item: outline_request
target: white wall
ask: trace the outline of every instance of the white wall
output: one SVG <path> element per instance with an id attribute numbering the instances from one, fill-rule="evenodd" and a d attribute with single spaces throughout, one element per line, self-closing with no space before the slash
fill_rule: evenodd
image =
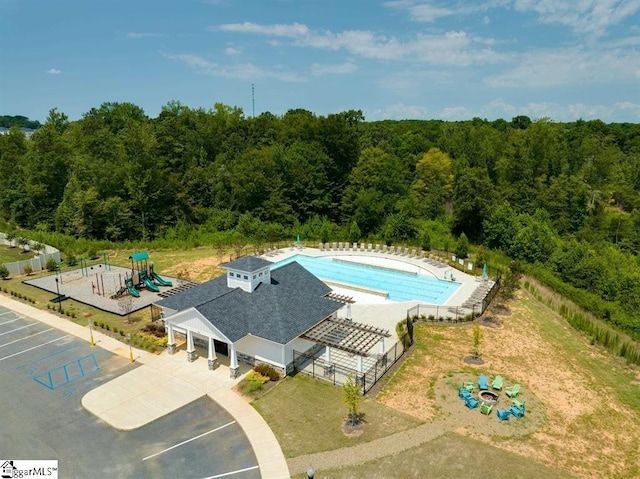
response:
<path id="1" fill-rule="evenodd" d="M 282 357 L 283 345 L 254 336 L 250 335 L 241 339 L 235 343 L 237 351 L 256 358 L 256 360 L 274 364 L 283 368 L 286 366 L 282 362 Z"/>
<path id="2" fill-rule="evenodd" d="M 300 352 L 304 352 L 316 344 L 316 343 L 301 338 L 297 338 L 288 343 L 285 347 L 285 361 L 287 364 L 293 361 L 293 350 Z"/>

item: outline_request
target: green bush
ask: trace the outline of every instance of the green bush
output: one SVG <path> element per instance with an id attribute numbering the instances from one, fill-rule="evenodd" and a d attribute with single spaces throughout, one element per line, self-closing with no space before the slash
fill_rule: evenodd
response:
<path id="1" fill-rule="evenodd" d="M 30 264 L 26 264 L 23 268 L 23 273 L 28 276 L 32 274 L 33 272 L 33 268 Z"/>
<path id="2" fill-rule="evenodd" d="M 45 268 L 49 271 L 54 271 L 58 268 L 58 264 L 55 259 L 51 255 L 47 260 L 45 266 Z"/>
<path id="3" fill-rule="evenodd" d="M 253 368 L 253 372 L 254 371 L 262 376 L 267 377 L 272 381 L 278 381 L 280 378 L 280 373 L 276 369 L 269 365 L 265 364 L 258 364 Z"/>
<path id="4" fill-rule="evenodd" d="M 7 267 L 3 262 L 1 265 L 0 263 L 0 277 L 1 279 L 5 279 L 9 277 L 10 273 Z"/>

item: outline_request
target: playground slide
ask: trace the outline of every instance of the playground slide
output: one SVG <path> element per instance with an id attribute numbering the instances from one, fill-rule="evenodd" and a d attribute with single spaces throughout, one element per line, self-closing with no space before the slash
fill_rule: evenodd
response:
<path id="1" fill-rule="evenodd" d="M 155 292 L 159 292 L 160 291 L 158 287 L 150 280 L 148 278 L 144 278 L 143 281 L 146 287 L 151 291 Z"/>
<path id="2" fill-rule="evenodd" d="M 137 298 L 138 297 L 140 297 L 140 293 L 132 286 L 127 287 L 128 290 L 130 295 Z"/>
<path id="3" fill-rule="evenodd" d="M 164 280 L 164 279 L 154 272 L 152 275 L 153 278 L 159 285 L 164 286 L 172 286 L 172 282 Z"/>

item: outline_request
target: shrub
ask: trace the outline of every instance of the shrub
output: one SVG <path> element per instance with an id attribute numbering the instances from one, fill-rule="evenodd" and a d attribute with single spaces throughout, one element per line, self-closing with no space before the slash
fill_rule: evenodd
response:
<path id="1" fill-rule="evenodd" d="M 269 365 L 265 364 L 258 364 L 252 369 L 257 373 L 267 378 L 272 381 L 278 381 L 280 378 L 280 373 L 276 369 Z"/>
<path id="2" fill-rule="evenodd" d="M 28 276 L 32 274 L 33 273 L 33 269 L 31 265 L 29 264 L 28 264 L 23 267 L 23 273 Z"/>
<path id="3" fill-rule="evenodd" d="M 10 273 L 7 267 L 3 262 L 1 265 L 0 263 L 0 277 L 1 279 L 5 279 L 8 278 Z"/>
<path id="4" fill-rule="evenodd" d="M 78 262 L 76 256 L 72 254 L 67 258 L 67 263 L 69 266 L 73 266 L 77 265 Z"/>
<path id="5" fill-rule="evenodd" d="M 58 264 L 55 259 L 51 255 L 47 260 L 45 266 L 45 268 L 49 271 L 54 271 L 58 268 Z"/>

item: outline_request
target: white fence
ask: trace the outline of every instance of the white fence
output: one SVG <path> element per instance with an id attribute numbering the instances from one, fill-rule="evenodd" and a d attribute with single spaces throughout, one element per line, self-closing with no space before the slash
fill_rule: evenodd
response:
<path id="1" fill-rule="evenodd" d="M 48 245 L 44 245 L 44 249 L 40 251 L 38 255 L 31 259 L 18 261 L 10 263 L 4 263 L 9 271 L 10 275 L 18 275 L 23 274 L 25 266 L 30 265 L 33 271 L 40 271 L 45 269 L 47 261 L 51 256 L 58 264 L 61 260 L 60 253 L 58 249 Z M 0 233 L 0 243 L 11 246 L 15 246 L 15 239 L 13 243 L 8 241 L 6 233 Z M 36 242 L 29 240 L 27 246 L 30 250 Z"/>

